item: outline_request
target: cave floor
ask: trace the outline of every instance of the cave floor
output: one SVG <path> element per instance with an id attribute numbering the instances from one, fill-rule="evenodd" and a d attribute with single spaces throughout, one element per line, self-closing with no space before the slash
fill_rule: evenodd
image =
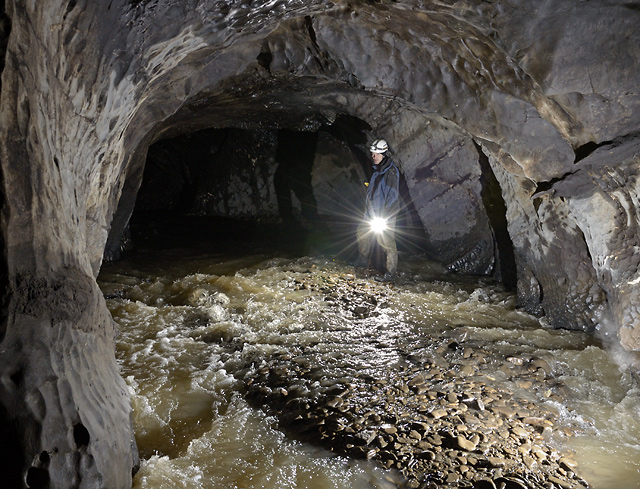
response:
<path id="1" fill-rule="evenodd" d="M 245 467 L 239 476 L 237 465 L 259 458 L 251 470 L 261 472 L 263 463 L 282 473 L 283 455 L 268 455 L 291 442 L 320 447 L 329 454 L 377 468 L 362 487 L 338 471 L 339 462 L 326 462 L 334 485 L 341 479 L 346 487 L 477 488 L 592 488 L 581 475 L 585 457 L 571 440 L 596 432 L 596 422 L 579 413 L 581 399 L 604 390 L 601 378 L 590 378 L 581 363 L 607 362 L 602 371 L 616 371 L 599 344 L 586 334 L 550 329 L 543 321 L 515 309 L 515 296 L 489 280 L 447 274 L 423 257 L 402 251 L 398 281 L 385 285 L 372 280 L 378 271 L 349 266 L 348 224 L 341 223 L 336 234 L 306 232 L 296 236 L 268 223 L 242 223 L 194 218 L 155 223 L 147 220 L 132 230 L 139 247 L 120 261 L 104 265 L 99 281 L 113 316 L 121 329 L 117 355 L 134 396 L 134 422 L 143 463 L 135 488 L 155 488 L 170 464 L 173 477 L 183 481 L 185 465 L 196 466 L 212 480 L 210 487 L 252 487 L 258 476 Z M 223 468 L 220 461 L 241 448 L 224 452 L 229 440 L 245 439 L 250 451 Z M 265 414 L 258 429 L 234 418 L 251 409 Z M 637 468 L 631 459 L 617 467 L 633 481 Z M 611 404 L 619 403 L 621 392 L 633 393 L 633 382 L 621 377 L 622 387 Z M 264 487 L 296 487 L 272 474 Z M 211 427 L 227 423 L 233 434 L 223 436 Z M 239 407 L 239 395 L 251 408 Z M 267 431 L 272 441 L 260 441 Z M 196 447 L 208 446 L 201 454 Z"/>
<path id="2" fill-rule="evenodd" d="M 545 360 L 525 355 L 506 356 L 501 352 L 467 342 L 464 326 L 440 339 L 428 337 L 416 342 L 403 341 L 401 336 L 374 333 L 385 328 L 386 321 L 380 321 L 393 300 L 393 286 L 379 285 L 367 278 L 370 271 L 360 270 L 354 275 L 311 269 L 306 280 L 294 280 L 293 289 L 317 292 L 344 317 L 351 318 L 349 341 L 353 343 L 345 348 L 342 335 L 340 353 L 314 361 L 313 348 L 323 351 L 332 347 L 322 341 L 302 348 L 297 352 L 285 351 L 251 369 L 243 379 L 247 385 L 246 397 L 255 405 L 278 417 L 282 429 L 304 440 L 319 444 L 331 451 L 353 457 L 373 460 L 386 468 L 399 470 L 403 477 L 402 487 L 544 488 L 552 483 L 559 487 L 589 487 L 575 472 L 576 461 L 553 448 L 544 438 L 556 429 L 557 412 L 540 406 L 530 398 L 518 395 L 508 384 L 514 384 L 519 391 L 534 390 L 563 404 L 562 394 L 567 394 L 551 375 L 551 368 Z M 362 368 L 358 361 L 348 362 L 343 351 L 351 348 L 391 359 L 389 368 Z M 566 428 L 562 436 L 572 435 Z"/>

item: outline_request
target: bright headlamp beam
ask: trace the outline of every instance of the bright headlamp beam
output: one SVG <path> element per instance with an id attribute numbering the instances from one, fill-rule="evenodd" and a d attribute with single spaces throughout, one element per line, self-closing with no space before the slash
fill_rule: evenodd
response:
<path id="1" fill-rule="evenodd" d="M 375 217 L 369 221 L 371 228 L 371 230 L 375 233 L 380 234 L 386 230 L 387 228 L 387 223 L 386 219 L 378 217 Z"/>

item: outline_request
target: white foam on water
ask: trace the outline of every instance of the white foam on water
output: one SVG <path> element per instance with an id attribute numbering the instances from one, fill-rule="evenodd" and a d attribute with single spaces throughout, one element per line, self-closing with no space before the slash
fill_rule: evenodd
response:
<path id="1" fill-rule="evenodd" d="M 231 401 L 224 415 L 213 420 L 209 429 L 201 436 L 191 441 L 185 453 L 179 457 L 153 456 L 145 461 L 135 478 L 134 489 L 158 488 L 211 489 L 229 488 L 296 489 L 340 489 L 391 488 L 387 473 L 366 462 L 354 462 L 334 455 L 327 451 L 287 439 L 283 433 L 274 428 L 275 420 L 248 406 L 240 396 L 236 395 Z"/>
<path id="2" fill-rule="evenodd" d="M 558 428 L 569 427 L 576 436 L 553 440 L 561 449 L 575 452 L 579 473 L 596 489 L 640 489 L 640 396 L 636 378 L 629 373 L 628 362 L 621 362 L 595 338 L 582 333 L 552 330 L 536 318 L 516 309 L 514 296 L 491 284 L 417 274 L 419 280 L 370 293 L 384 294 L 374 316 L 358 320 L 341 308 L 331 307 L 324 293 L 293 285 L 307 281 L 331 288 L 333 278 L 346 276 L 354 270 L 327 260 L 308 258 L 294 260 L 280 257 L 182 257 L 178 254 L 150 259 L 142 269 L 127 263 L 108 265 L 99 279 L 121 332 L 117 346 L 123 374 L 132 393 L 136 436 L 144 462 L 135 480 L 136 489 L 185 488 L 387 488 L 389 474 L 368 463 L 353 462 L 286 437 L 277 427 L 274 420 L 246 403 L 239 394 L 245 363 L 285 352 L 302 357 L 319 369 L 335 369 L 318 377 L 317 385 L 356 370 L 390 369 L 400 361 L 397 345 L 445 345 L 454 341 L 474 349 L 488 349 L 499 357 L 541 358 L 551 366 L 550 378 L 570 395 L 563 406 L 536 391 L 518 393 L 558 412 Z M 372 284 L 349 275 L 363 291 Z M 502 371 L 494 376 L 509 381 Z"/>

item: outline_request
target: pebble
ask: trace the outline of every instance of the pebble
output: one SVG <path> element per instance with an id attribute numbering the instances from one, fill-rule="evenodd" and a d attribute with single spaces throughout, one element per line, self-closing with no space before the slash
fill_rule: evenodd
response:
<path id="1" fill-rule="evenodd" d="M 559 461 L 561 467 L 563 467 L 567 470 L 573 471 L 578 465 L 578 464 L 575 460 L 567 458 L 568 457 L 561 457 Z"/>
<path id="2" fill-rule="evenodd" d="M 549 428 L 553 426 L 553 423 L 549 420 L 544 418 L 538 417 L 526 417 L 522 419 L 523 423 L 538 427 L 544 428 L 549 427 Z"/>
<path id="3" fill-rule="evenodd" d="M 248 400 L 279 419 L 281 428 L 345 456 L 371 460 L 383 467 L 400 470 L 406 480 L 401 484 L 396 480 L 390 483 L 392 488 L 448 489 L 472 487 L 476 489 L 525 489 L 555 486 L 565 489 L 586 489 L 590 486 L 576 474 L 577 463 L 567 455 L 560 454 L 547 445 L 542 435 L 554 430 L 554 413 L 530 401 L 521 399 L 498 380 L 501 374 L 494 373 L 501 369 L 513 378 L 520 389 L 535 390 L 553 396 L 551 380 L 552 369 L 545 360 L 516 355 L 499 358 L 488 351 L 480 352 L 463 344 L 467 339 L 460 337 L 455 341 L 445 340 L 439 345 L 396 345 L 397 340 L 371 341 L 371 348 L 386 350 L 396 349 L 404 355 L 401 365 L 376 373 L 359 371 L 332 377 L 330 368 L 315 366 L 314 358 L 307 350 L 328 347 L 323 343 L 307 346 L 304 355 L 279 352 L 270 358 L 258 359 L 244 377 Z M 355 278 L 347 279 L 337 276 L 326 280 L 326 292 L 304 279 L 297 285 L 335 299 L 328 307 L 350 308 L 355 315 L 372 315 L 386 299 L 378 297 L 380 290 L 364 288 Z M 334 355 L 333 360 L 347 362 L 342 355 Z M 533 485 L 524 484 L 524 479 L 537 482 Z"/>
<path id="4" fill-rule="evenodd" d="M 508 460 L 503 458 L 495 457 L 487 457 L 487 460 L 490 465 L 494 467 L 504 467 L 508 464 Z"/>
<path id="5" fill-rule="evenodd" d="M 529 432 L 527 430 L 520 426 L 514 426 L 511 430 L 511 432 L 519 438 L 524 438 L 528 436 L 529 436 Z"/>
<path id="6" fill-rule="evenodd" d="M 552 371 L 551 367 L 548 362 L 542 359 L 538 358 L 535 358 L 530 361 L 529 366 L 530 368 L 535 370 L 542 369 L 546 375 L 550 375 Z"/>
<path id="7" fill-rule="evenodd" d="M 472 376 L 473 375 L 475 371 L 473 367 L 468 365 L 467 365 L 460 368 L 460 375 L 464 377 Z"/>
<path id="8" fill-rule="evenodd" d="M 526 455 L 524 456 L 523 457 L 523 461 L 528 468 L 531 469 L 537 464 L 537 461 L 531 457 Z"/>
<path id="9" fill-rule="evenodd" d="M 547 459 L 547 454 L 540 448 L 536 446 L 532 447 L 531 453 L 537 457 L 538 459 L 542 461 Z"/>
<path id="10" fill-rule="evenodd" d="M 397 433 L 398 430 L 397 429 L 394 425 L 390 424 L 384 424 L 380 426 L 380 429 L 385 433 L 389 434 L 393 434 Z"/>
<path id="11" fill-rule="evenodd" d="M 470 452 L 474 450 L 475 450 L 477 444 L 472 441 L 467 439 L 460 435 L 456 437 L 457 445 L 460 449 Z"/>
<path id="12" fill-rule="evenodd" d="M 554 476 L 550 476 L 549 481 L 557 485 L 563 489 L 586 489 L 586 487 L 578 483 L 570 482 Z"/>
<path id="13" fill-rule="evenodd" d="M 445 482 L 450 484 L 453 483 L 457 482 L 460 478 L 458 474 L 454 473 L 449 473 L 446 478 L 445 481 Z"/>
<path id="14" fill-rule="evenodd" d="M 491 406 L 490 409 L 494 414 L 498 414 L 508 418 L 515 416 L 516 412 L 516 410 L 510 407 L 506 406 Z"/>
<path id="15" fill-rule="evenodd" d="M 436 409 L 432 411 L 428 414 L 433 418 L 438 419 L 443 417 L 447 415 L 447 413 L 445 410 L 441 409 Z"/>
<path id="16" fill-rule="evenodd" d="M 414 439 L 419 441 L 422 439 L 422 435 L 418 432 L 414 430 L 411 430 L 409 434 L 409 438 Z"/>

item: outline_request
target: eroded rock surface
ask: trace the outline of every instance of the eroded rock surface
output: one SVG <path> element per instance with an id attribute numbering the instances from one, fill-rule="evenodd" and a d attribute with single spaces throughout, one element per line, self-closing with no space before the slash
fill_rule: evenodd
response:
<path id="1" fill-rule="evenodd" d="M 639 349 L 637 309 L 637 191 L 640 55 L 640 12 L 633 2 L 522 0 L 439 2 L 405 0 L 396 2 L 202 1 L 29 2 L 14 0 L 4 3 L 6 52 L 0 105 L 3 205 L 4 268 L 8 273 L 8 300 L 1 332 L 1 412 L 10 426 L 18 422 L 19 457 L 6 464 L 11 478 L 33 487 L 127 487 L 135 460 L 127 399 L 113 356 L 113 329 L 95 282 L 108 240 L 118 242 L 133 210 L 149 145 L 157 140 L 206 128 L 268 129 L 317 127 L 345 114 L 363 121 L 375 135 L 390 140 L 400 167 L 407 175 L 410 194 L 427 231 L 432 228 L 430 248 L 455 269 L 483 274 L 494 269 L 499 250 L 494 237 L 500 233 L 486 216 L 481 182 L 487 159 L 504 198 L 521 302 L 528 310 L 546 314 L 556 326 L 590 330 L 610 320 L 613 333 L 627 349 Z M 608 141 L 615 142 L 584 158 L 593 148 Z"/>

